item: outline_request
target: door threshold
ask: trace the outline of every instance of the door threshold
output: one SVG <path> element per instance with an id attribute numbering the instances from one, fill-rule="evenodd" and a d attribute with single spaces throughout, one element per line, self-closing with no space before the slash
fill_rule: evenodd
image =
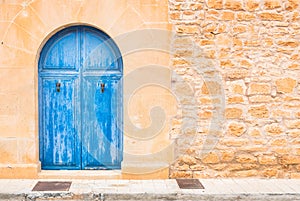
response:
<path id="1" fill-rule="evenodd" d="M 41 170 L 38 174 L 38 179 L 88 179 L 92 180 L 97 179 L 121 179 L 122 175 L 121 170 Z"/>

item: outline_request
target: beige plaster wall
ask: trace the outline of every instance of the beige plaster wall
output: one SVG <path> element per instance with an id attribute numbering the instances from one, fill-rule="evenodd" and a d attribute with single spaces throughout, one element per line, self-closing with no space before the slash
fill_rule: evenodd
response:
<path id="1" fill-rule="evenodd" d="M 38 146 L 38 100 L 37 65 L 40 51 L 47 40 L 60 29 L 75 24 L 86 24 L 101 29 L 115 39 L 123 55 L 124 63 L 124 78 L 128 74 L 133 72 L 140 67 L 152 64 L 169 67 L 169 54 L 163 51 L 151 50 L 144 50 L 143 47 L 136 49 L 131 46 L 134 40 L 127 41 L 122 39 L 131 36 L 130 32 L 137 30 L 157 28 L 170 31 L 171 27 L 168 23 L 168 0 L 28 0 L 0 0 L 0 156 L 0 178 L 36 178 L 40 172 Z M 154 154 L 171 143 L 169 139 L 169 120 L 176 111 L 175 100 L 168 88 L 151 84 L 137 88 L 133 93 L 126 91 L 128 83 L 125 78 L 124 91 L 124 96 L 129 97 L 125 107 L 129 113 L 129 120 L 141 130 L 147 128 L 152 123 L 149 114 L 152 107 L 157 106 L 163 107 L 166 115 L 166 123 L 154 137 L 142 141 L 132 130 L 124 131 L 124 159 L 122 167 L 123 178 L 129 178 L 133 176 L 137 178 L 151 178 L 158 169 L 159 172 L 156 177 L 168 178 L 168 166 L 166 162 L 171 160 L 172 155 L 167 154 L 163 157 L 158 157 Z M 166 45 L 163 49 L 168 50 L 169 34 L 164 35 L 160 40 L 164 40 Z M 160 76 L 168 83 L 170 79 L 170 74 L 166 73 Z M 143 40 L 150 44 L 154 39 L 149 37 Z M 154 167 L 145 170 L 143 163 Z M 124 121 L 125 129 L 128 122 Z M 145 34 L 151 36 L 151 31 Z M 134 51 L 130 52 L 127 47 Z"/>

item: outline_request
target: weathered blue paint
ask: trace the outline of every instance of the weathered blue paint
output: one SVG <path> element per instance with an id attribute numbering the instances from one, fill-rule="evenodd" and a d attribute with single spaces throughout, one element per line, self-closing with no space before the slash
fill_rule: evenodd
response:
<path id="1" fill-rule="evenodd" d="M 99 78 L 95 76 L 84 76 L 83 81 L 83 86 L 86 87 L 83 91 L 83 99 L 88 101 L 83 102 L 82 113 L 88 123 L 82 125 L 82 142 L 88 146 L 82 148 L 83 153 L 82 158 L 83 166 L 87 169 L 96 169 L 105 167 L 108 168 L 113 168 L 120 160 L 121 153 L 119 148 L 121 145 L 117 135 L 113 133 L 120 133 L 118 126 L 118 118 L 120 118 L 118 109 L 118 105 L 120 101 L 118 86 L 117 87 L 120 77 L 103 77 Z M 106 83 L 102 94 L 101 84 Z M 100 147 L 97 149 L 94 147 Z"/>
<path id="2" fill-rule="evenodd" d="M 122 60 L 120 52 L 115 44 L 108 35 L 96 29 L 85 26 L 75 26 L 63 30 L 51 37 L 44 47 L 41 53 L 39 63 L 39 130 L 40 160 L 42 165 L 42 169 L 119 169 L 122 159 L 123 148 L 122 125 Z"/>

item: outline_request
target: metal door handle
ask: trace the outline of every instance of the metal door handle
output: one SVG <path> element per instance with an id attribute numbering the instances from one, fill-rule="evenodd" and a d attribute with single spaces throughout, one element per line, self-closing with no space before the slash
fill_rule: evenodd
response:
<path id="1" fill-rule="evenodd" d="M 60 92 L 61 83 L 57 82 L 56 85 L 56 91 L 59 92 Z"/>
<path id="2" fill-rule="evenodd" d="M 101 92 L 103 93 L 104 92 L 105 84 L 103 83 L 101 83 Z"/>

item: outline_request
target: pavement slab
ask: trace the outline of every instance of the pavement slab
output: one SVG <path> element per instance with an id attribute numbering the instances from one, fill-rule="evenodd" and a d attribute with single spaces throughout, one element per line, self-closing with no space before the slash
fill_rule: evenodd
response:
<path id="1" fill-rule="evenodd" d="M 200 201 L 205 200 L 218 201 L 222 200 L 227 201 L 256 201 L 260 200 L 267 201 L 300 201 L 300 180 L 294 179 L 199 179 L 205 189 L 180 189 L 175 179 L 163 180 L 79 180 L 64 180 L 60 179 L 56 180 L 51 179 L 28 180 L 12 179 L 0 179 L 0 200 L 10 201 L 13 200 L 15 201 L 59 200 L 69 201 L 74 200 L 97 200 L 101 201 L 112 200 L 122 200 L 126 201 L 135 200 L 171 200 Z M 38 181 L 68 181 L 72 182 L 69 191 L 31 191 Z"/>

